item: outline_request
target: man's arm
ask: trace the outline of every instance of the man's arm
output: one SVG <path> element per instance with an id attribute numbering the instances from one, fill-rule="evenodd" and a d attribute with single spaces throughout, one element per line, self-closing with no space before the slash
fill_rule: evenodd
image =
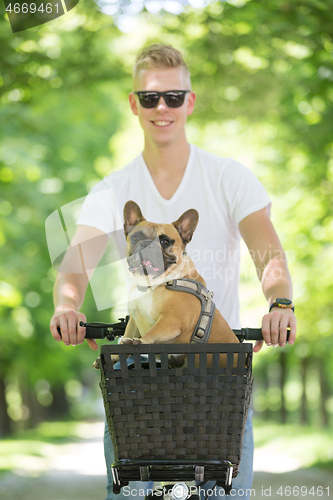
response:
<path id="1" fill-rule="evenodd" d="M 264 294 L 269 304 L 270 305 L 276 298 L 281 297 L 292 300 L 292 283 L 288 268 L 286 256 L 273 226 L 268 215 L 267 209 L 265 208 L 246 216 L 239 224 L 239 230 L 248 248 L 257 270 L 258 277 L 261 281 Z M 267 345 L 280 346 L 284 346 L 286 342 L 287 327 L 290 327 L 290 331 L 289 344 L 294 343 L 296 335 L 296 318 L 291 308 L 283 309 L 275 306 L 271 311 L 262 318 L 262 330 L 264 339 Z M 263 342 L 258 342 L 253 350 L 257 352 L 261 349 Z"/>
<path id="2" fill-rule="evenodd" d="M 57 276 L 54 288 L 54 301 L 55 311 L 51 319 L 50 325 L 50 329 L 53 336 L 57 341 L 62 341 L 67 345 L 75 345 L 83 343 L 85 336 L 85 327 L 79 327 L 79 321 L 86 321 L 85 314 L 78 312 L 83 303 L 89 280 L 89 279 L 105 251 L 108 240 L 107 235 L 94 227 L 83 226 L 78 226 L 77 230 L 60 266 Z M 87 339 L 90 348 L 94 350 L 98 349 L 97 343 L 91 339 Z M 61 330 L 61 337 L 57 330 L 59 326 Z"/>

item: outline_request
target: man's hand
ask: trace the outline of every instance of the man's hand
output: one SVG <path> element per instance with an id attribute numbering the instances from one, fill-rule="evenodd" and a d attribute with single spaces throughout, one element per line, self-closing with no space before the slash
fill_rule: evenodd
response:
<path id="1" fill-rule="evenodd" d="M 85 338 L 85 327 L 79 326 L 80 321 L 86 322 L 86 318 L 84 314 L 76 311 L 73 309 L 66 309 L 55 313 L 51 319 L 50 326 L 51 333 L 55 340 L 59 341 L 63 341 L 65 345 L 74 345 L 82 344 Z M 86 339 L 89 346 L 92 350 L 98 350 L 98 345 L 94 339 Z M 59 326 L 61 331 L 61 337 L 57 330 Z"/>
<path id="2" fill-rule="evenodd" d="M 273 307 L 271 312 L 265 315 L 262 320 L 262 332 L 264 340 L 268 346 L 274 345 L 274 347 L 278 346 L 283 347 L 287 341 L 287 327 L 290 327 L 289 344 L 293 344 L 295 342 L 297 321 L 294 312 L 289 308 L 284 309 L 277 307 Z M 254 352 L 259 352 L 263 345 L 263 341 L 257 341 L 253 349 Z"/>

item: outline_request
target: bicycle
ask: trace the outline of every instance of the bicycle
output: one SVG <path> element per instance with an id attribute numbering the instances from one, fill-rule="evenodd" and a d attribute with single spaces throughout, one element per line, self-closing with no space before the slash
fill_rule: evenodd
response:
<path id="1" fill-rule="evenodd" d="M 232 479 L 237 476 L 241 455 L 243 438 L 252 390 L 252 344 L 244 343 L 245 340 L 262 340 L 261 329 L 243 328 L 234 332 L 240 340 L 240 344 L 214 344 L 102 345 L 100 354 L 101 388 L 107 421 L 115 454 L 115 461 L 112 465 L 113 490 L 116 495 L 131 481 L 152 481 L 160 484 L 147 496 L 146 500 L 160 499 L 171 500 L 200 499 L 194 492 L 205 483 L 213 480 L 217 486 L 223 487 L 226 495 L 230 494 L 232 487 Z M 129 316 L 116 323 L 80 323 L 86 330 L 86 338 L 114 340 L 124 334 Z M 168 358 L 169 354 L 187 354 L 186 367 L 169 367 Z M 226 355 L 226 366 L 220 366 L 220 355 Z M 119 362 L 115 365 L 110 357 L 115 354 L 119 356 Z M 198 367 L 194 359 L 198 354 L 200 362 Z M 210 366 L 208 366 L 208 356 L 212 356 Z M 195 420 L 199 415 L 199 425 Z"/>

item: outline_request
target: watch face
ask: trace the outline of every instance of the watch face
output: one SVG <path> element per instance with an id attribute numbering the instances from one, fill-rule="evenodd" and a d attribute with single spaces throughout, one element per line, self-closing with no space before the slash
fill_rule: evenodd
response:
<path id="1" fill-rule="evenodd" d="M 292 302 L 292 301 L 288 299 L 282 298 L 278 298 L 277 297 L 276 302 L 279 304 L 287 306 L 293 303 Z"/>

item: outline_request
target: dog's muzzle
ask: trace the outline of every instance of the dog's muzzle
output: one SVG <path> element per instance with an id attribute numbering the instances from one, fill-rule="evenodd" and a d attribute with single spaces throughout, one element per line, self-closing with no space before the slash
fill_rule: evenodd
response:
<path id="1" fill-rule="evenodd" d="M 155 240 L 147 239 L 139 242 L 134 251 L 132 255 L 127 258 L 127 262 L 130 270 L 132 272 L 140 266 L 149 267 L 149 265 L 155 269 L 153 270 L 164 271 L 164 262 L 162 250 L 159 244 L 154 241 Z"/>
<path id="2" fill-rule="evenodd" d="M 141 265 L 141 258 L 140 253 L 136 253 L 127 258 L 127 263 L 129 267 L 130 272 L 131 271 Z"/>

